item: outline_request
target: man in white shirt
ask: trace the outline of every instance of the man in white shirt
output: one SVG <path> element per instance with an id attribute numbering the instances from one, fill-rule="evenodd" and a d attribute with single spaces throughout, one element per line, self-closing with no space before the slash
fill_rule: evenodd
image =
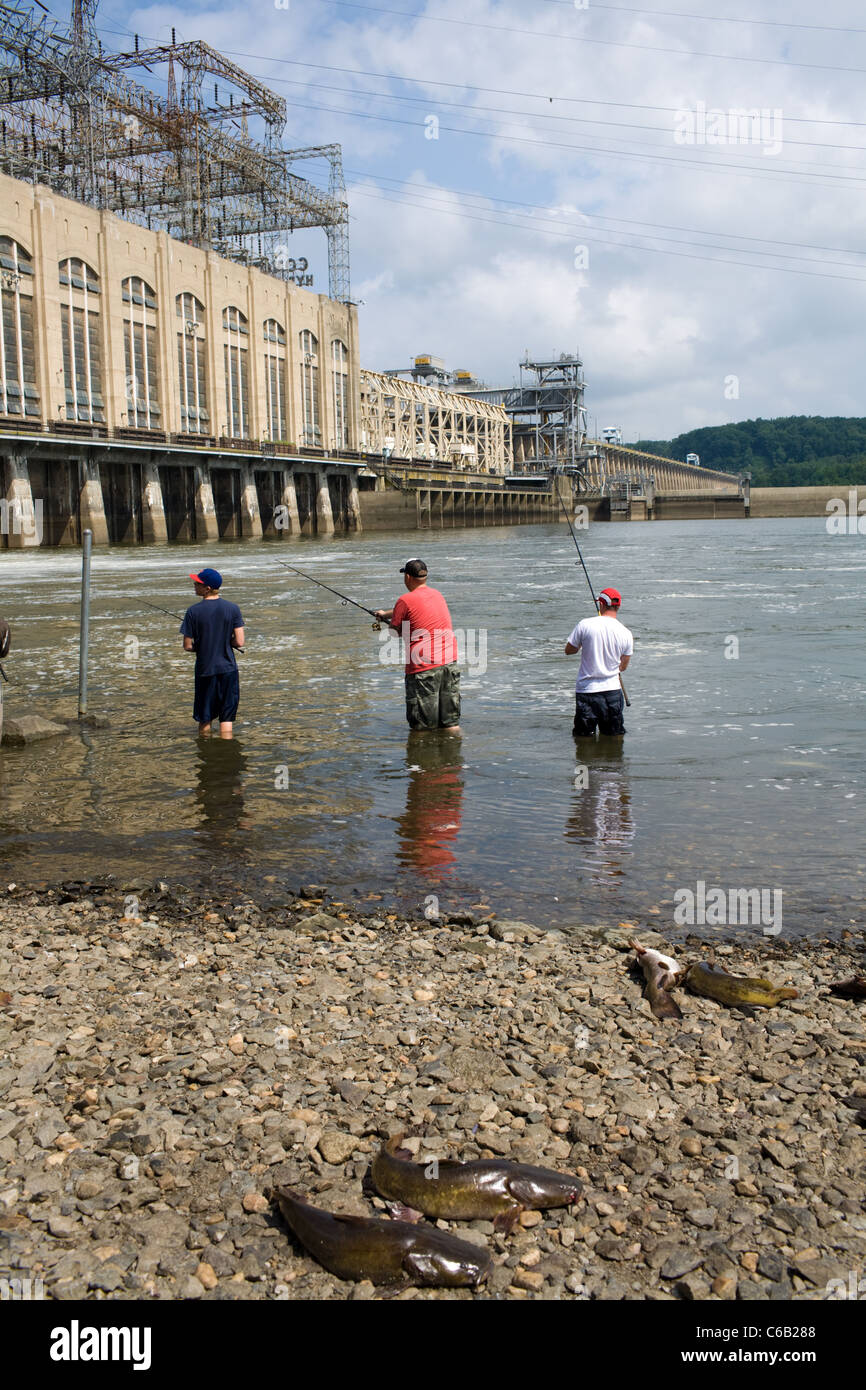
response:
<path id="1" fill-rule="evenodd" d="M 633 634 L 619 621 L 618 614 L 623 598 L 617 589 L 606 588 L 597 597 L 599 612 L 595 617 L 581 620 L 574 629 L 565 646 L 565 654 L 582 653 L 576 686 L 575 718 L 573 732 L 576 737 L 593 736 L 597 727 L 601 735 L 622 735 L 626 732 L 623 721 L 624 703 L 619 674 L 627 669 L 633 650 Z"/>

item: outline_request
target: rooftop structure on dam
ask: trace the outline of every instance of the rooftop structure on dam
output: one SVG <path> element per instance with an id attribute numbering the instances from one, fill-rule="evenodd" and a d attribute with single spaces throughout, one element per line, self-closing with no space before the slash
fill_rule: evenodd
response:
<path id="1" fill-rule="evenodd" d="M 548 360 L 530 360 L 529 356 L 519 364 L 520 384 L 509 387 L 484 387 L 473 381 L 455 380 L 454 389 L 480 400 L 503 407 L 511 419 L 513 432 L 513 457 L 515 469 L 522 472 L 533 472 L 552 469 L 578 473 L 586 442 L 587 421 L 584 403 L 585 383 L 582 360 L 578 354 L 561 353 L 558 357 Z"/>
<path id="2" fill-rule="evenodd" d="M 151 230 L 162 230 L 191 245 L 287 279 L 299 276 L 309 286 L 305 263 L 289 252 L 293 230 L 322 227 L 328 239 L 329 295 L 345 303 L 350 297 L 348 214 L 339 145 L 291 148 L 286 141 L 287 102 L 225 56 L 199 40 L 169 44 L 144 47 L 136 36 L 132 52 L 110 52 L 98 38 L 95 25 L 96 0 L 73 0 L 70 27 L 61 26 L 47 13 L 0 3 L 0 171 L 99 209 L 112 211 Z M 327 168 L 327 186 L 319 186 L 297 171 L 314 161 Z M 154 90 L 154 81 L 164 83 L 164 93 Z"/>
<path id="3" fill-rule="evenodd" d="M 505 410 L 499 405 L 465 396 L 437 378 L 430 385 L 415 379 L 361 369 L 360 378 L 360 438 L 362 447 L 373 454 L 381 454 L 387 464 L 399 460 L 424 464 L 443 463 L 455 469 L 503 476 L 512 464 L 511 422 Z"/>

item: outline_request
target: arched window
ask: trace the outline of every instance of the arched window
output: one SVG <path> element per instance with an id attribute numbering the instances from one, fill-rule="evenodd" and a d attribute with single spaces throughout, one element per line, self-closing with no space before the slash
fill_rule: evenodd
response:
<path id="1" fill-rule="evenodd" d="M 332 344 L 332 377 L 333 409 L 335 432 L 335 447 L 339 449 L 348 448 L 349 439 L 348 424 L 348 349 L 340 339 L 333 339 Z"/>
<path id="2" fill-rule="evenodd" d="M 176 316 L 182 321 L 178 333 L 178 372 L 180 399 L 181 432 L 210 434 L 210 421 L 207 406 L 207 382 L 205 312 L 203 304 L 189 292 L 176 297 Z"/>
<path id="3" fill-rule="evenodd" d="M 157 341 L 157 301 L 153 290 L 140 277 L 128 277 L 122 281 L 122 298 L 124 305 L 124 333 L 127 415 L 127 423 L 130 428 L 159 429 L 161 422 L 161 410 L 159 400 Z"/>
<path id="4" fill-rule="evenodd" d="M 66 258 L 59 263 L 60 302 L 66 411 L 66 420 L 92 423 L 103 422 L 105 418 L 102 390 L 102 372 L 99 309 L 99 286 L 97 273 L 80 259 Z"/>
<path id="5" fill-rule="evenodd" d="M 309 330 L 303 330 L 300 335 L 301 372 L 303 421 L 302 444 L 312 446 L 321 444 L 321 436 L 318 385 L 318 342 L 314 334 Z"/>
<path id="6" fill-rule="evenodd" d="M 275 319 L 264 321 L 263 332 L 265 343 L 265 382 L 267 426 L 270 440 L 283 441 L 287 439 L 286 380 L 286 332 Z"/>
<path id="7" fill-rule="evenodd" d="M 2 236 L 0 240 L 0 300 L 2 304 L 0 315 L 0 415 L 40 417 L 36 367 L 33 298 L 33 266 L 29 253 L 10 237 Z"/>
<path id="8" fill-rule="evenodd" d="M 223 326 L 226 403 L 226 424 L 228 437 L 249 438 L 249 415 L 248 324 L 245 316 L 233 305 L 223 310 L 222 318 Z"/>

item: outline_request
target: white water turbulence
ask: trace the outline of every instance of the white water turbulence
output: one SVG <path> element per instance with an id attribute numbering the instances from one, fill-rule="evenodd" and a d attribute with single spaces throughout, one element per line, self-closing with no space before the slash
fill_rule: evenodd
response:
<path id="1" fill-rule="evenodd" d="M 830 536 L 816 519 L 595 524 L 580 537 L 592 583 L 622 590 L 622 619 L 635 633 L 624 741 L 574 742 L 571 732 L 576 661 L 562 650 L 576 619 L 592 612 L 589 593 L 565 524 L 267 543 L 105 549 L 94 554 L 89 709 L 110 723 L 22 749 L 5 746 L 0 761 L 0 840 L 7 874 L 25 883 L 114 876 L 204 883 L 220 875 L 266 897 L 314 878 L 348 900 L 373 894 L 422 914 L 431 896 L 445 913 L 476 903 L 543 925 L 673 924 L 676 902 L 743 901 L 778 901 L 784 934 L 833 933 L 864 921 L 862 729 L 866 673 L 859 600 L 866 575 L 866 546 L 860 536 Z M 80 553 L 0 551 L 0 611 L 13 628 L 4 711 L 70 717 L 76 713 Z M 400 565 L 420 552 L 464 637 L 462 738 L 409 734 L 404 715 L 402 666 L 363 613 L 275 563 L 296 564 L 369 608 L 390 608 L 402 589 Z M 247 631 L 236 738 L 201 742 L 192 719 L 192 659 L 180 649 L 179 617 L 194 599 L 188 575 L 206 563 L 223 572 L 225 595 L 241 605 Z M 776 930 L 765 922 L 704 922 L 724 936 Z"/>

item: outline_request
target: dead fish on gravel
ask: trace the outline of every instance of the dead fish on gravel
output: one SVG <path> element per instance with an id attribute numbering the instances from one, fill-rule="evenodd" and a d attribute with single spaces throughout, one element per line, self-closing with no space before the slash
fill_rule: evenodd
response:
<path id="1" fill-rule="evenodd" d="M 468 1161 L 438 1160 L 416 1163 L 410 1151 L 399 1148 L 403 1136 L 395 1136 L 383 1145 L 373 1160 L 371 1168 L 372 1182 L 380 1195 L 412 1212 L 435 1218 L 460 1220 L 491 1219 L 501 1228 L 509 1231 L 524 1210 L 539 1210 L 570 1205 L 580 1198 L 583 1186 L 575 1176 L 503 1159 Z"/>
<path id="2" fill-rule="evenodd" d="M 829 988 L 832 993 L 842 998 L 855 999 L 866 998 L 866 976 L 855 976 L 850 979 L 830 984 Z"/>
<path id="3" fill-rule="evenodd" d="M 369 1280 L 376 1284 L 396 1284 L 475 1288 L 487 1277 L 492 1262 L 486 1250 L 433 1227 L 389 1220 L 330 1213 L 313 1206 L 288 1187 L 278 1187 L 272 1193 L 288 1226 L 310 1255 L 338 1278 L 356 1281 Z"/>
<path id="4" fill-rule="evenodd" d="M 650 1003 L 654 1016 L 661 1019 L 682 1019 L 682 1014 L 670 991 L 680 982 L 683 972 L 676 960 L 656 950 L 642 946 L 638 941 L 632 941 L 628 944 L 637 954 L 646 982 L 646 997 Z"/>
<path id="5" fill-rule="evenodd" d="M 798 998 L 798 990 L 791 988 L 775 986 L 764 978 L 737 976 L 713 967 L 705 962 L 695 962 L 686 969 L 682 980 L 691 992 L 717 1001 L 732 1007 L 745 1006 L 770 1008 L 784 1000 Z"/>

